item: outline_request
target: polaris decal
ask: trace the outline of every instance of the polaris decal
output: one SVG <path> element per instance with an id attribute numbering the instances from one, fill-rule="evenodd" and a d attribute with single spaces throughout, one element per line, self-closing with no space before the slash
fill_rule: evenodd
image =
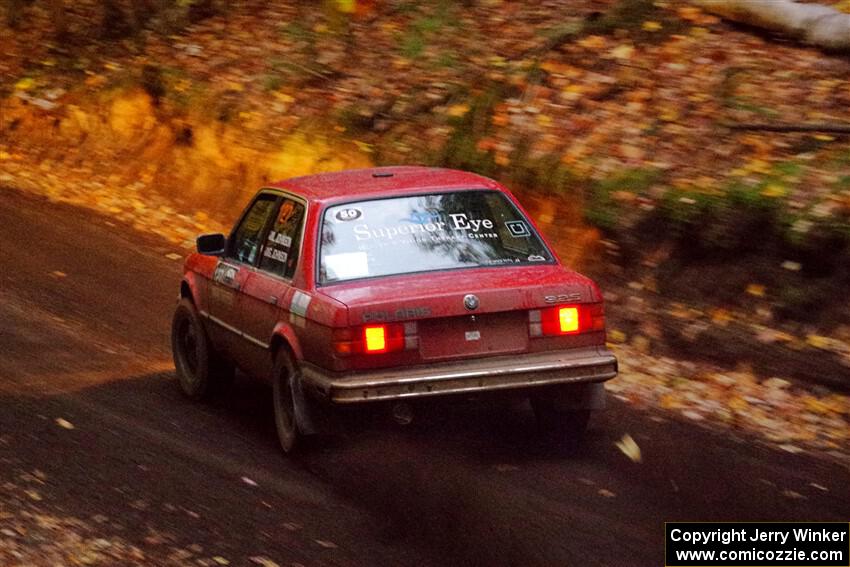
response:
<path id="1" fill-rule="evenodd" d="M 581 293 L 575 292 L 576 293 L 554 295 L 550 295 L 544 296 L 544 301 L 547 303 L 563 303 L 576 302 L 580 301 L 582 297 Z"/>
<path id="2" fill-rule="evenodd" d="M 428 317 L 431 313 L 430 308 L 424 307 L 417 307 L 413 308 L 404 308 L 398 309 L 393 312 L 387 311 L 377 311 L 364 313 L 362 317 L 363 322 L 380 322 L 405 319 L 412 319 Z"/>

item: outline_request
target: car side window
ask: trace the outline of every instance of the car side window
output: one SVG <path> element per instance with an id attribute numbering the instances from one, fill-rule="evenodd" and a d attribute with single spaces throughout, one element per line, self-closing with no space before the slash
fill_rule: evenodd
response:
<path id="1" fill-rule="evenodd" d="M 271 229 L 267 236 L 260 264 L 260 269 L 289 279 L 293 277 L 298 260 L 302 236 L 305 208 L 302 203 L 288 198 L 283 198 Z"/>
<path id="2" fill-rule="evenodd" d="M 273 195 L 260 195 L 253 203 L 237 228 L 229 244 L 229 256 L 233 257 L 242 262 L 253 265 L 257 259 L 261 248 L 263 233 L 277 202 L 277 197 Z"/>

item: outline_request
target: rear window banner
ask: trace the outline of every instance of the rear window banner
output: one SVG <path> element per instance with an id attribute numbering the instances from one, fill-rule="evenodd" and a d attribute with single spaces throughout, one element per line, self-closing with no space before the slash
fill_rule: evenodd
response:
<path id="1" fill-rule="evenodd" d="M 330 207 L 324 214 L 320 253 L 320 282 L 324 283 L 369 277 L 479 266 L 499 266 L 553 261 L 553 256 L 540 239 L 531 229 L 529 222 L 503 193 L 491 190 L 473 190 L 372 200 Z"/>
<path id="2" fill-rule="evenodd" d="M 365 223 L 355 224 L 353 230 L 356 240 L 366 240 L 374 238 L 384 238 L 392 241 L 399 236 L 414 235 L 428 235 L 435 239 L 458 238 L 498 238 L 497 234 L 492 231 L 494 224 L 491 219 L 477 219 L 471 218 L 465 213 L 450 214 L 448 221 L 441 220 L 437 217 L 429 216 L 425 222 L 413 222 L 409 219 L 402 219 L 398 225 L 371 227 Z"/>

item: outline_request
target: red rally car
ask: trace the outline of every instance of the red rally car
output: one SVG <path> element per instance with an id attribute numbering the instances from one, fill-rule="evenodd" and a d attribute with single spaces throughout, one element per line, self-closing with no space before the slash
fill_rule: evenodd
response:
<path id="1" fill-rule="evenodd" d="M 388 167 L 306 176 L 282 181 L 259 190 L 228 236 L 217 234 L 198 237 L 197 252 L 187 258 L 172 327 L 172 348 L 182 391 L 194 399 L 203 397 L 230 381 L 237 366 L 249 375 L 272 381 L 276 427 L 283 450 L 292 451 L 303 436 L 317 432 L 318 415 L 339 404 L 404 403 L 417 398 L 488 392 L 529 397 L 544 432 L 577 440 L 586 428 L 590 411 L 604 406 L 603 382 L 617 375 L 617 359 L 605 348 L 605 322 L 602 295 L 593 281 L 564 267 L 510 192 L 493 180 L 467 172 L 422 167 Z"/>

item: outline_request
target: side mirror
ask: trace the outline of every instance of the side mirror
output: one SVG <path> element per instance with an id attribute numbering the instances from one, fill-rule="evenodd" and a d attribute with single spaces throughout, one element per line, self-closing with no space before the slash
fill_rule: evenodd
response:
<path id="1" fill-rule="evenodd" d="M 207 234 L 199 236 L 196 240 L 196 245 L 197 249 L 200 254 L 215 256 L 219 256 L 224 254 L 226 246 L 226 237 L 222 234 Z"/>

